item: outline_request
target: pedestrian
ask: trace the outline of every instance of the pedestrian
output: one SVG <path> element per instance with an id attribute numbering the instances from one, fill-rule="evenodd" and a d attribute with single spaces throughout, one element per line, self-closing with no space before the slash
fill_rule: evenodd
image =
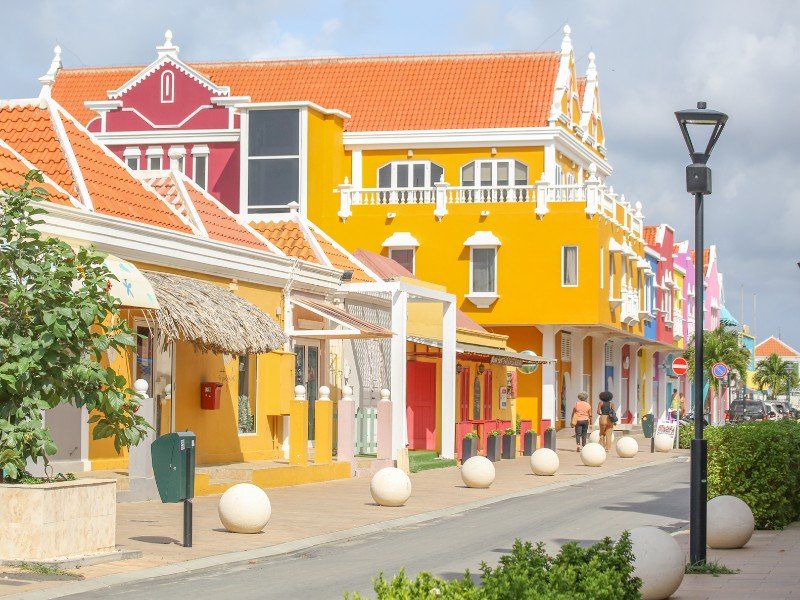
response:
<path id="1" fill-rule="evenodd" d="M 670 420 L 677 420 L 677 414 L 679 407 L 679 393 L 677 389 L 675 389 L 672 394 L 670 404 Z"/>
<path id="2" fill-rule="evenodd" d="M 686 412 L 686 399 L 685 395 L 682 391 L 679 396 L 679 405 L 680 415 L 681 415 L 685 416 Z"/>
<path id="3" fill-rule="evenodd" d="M 608 391 L 604 391 L 599 394 L 600 401 L 598 404 L 597 411 L 599 415 L 599 421 L 600 441 L 607 452 L 610 452 L 611 439 L 613 432 L 614 422 L 611 417 L 615 412 L 615 406 L 612 401 L 613 397 L 612 393 Z"/>
<path id="4" fill-rule="evenodd" d="M 592 409 L 591 405 L 588 401 L 588 395 L 585 391 L 578 394 L 578 400 L 573 408 L 572 419 L 572 423 L 575 429 L 575 433 L 577 448 L 576 452 L 580 452 L 582 448 L 587 442 L 587 437 L 589 425 L 592 415 Z"/>

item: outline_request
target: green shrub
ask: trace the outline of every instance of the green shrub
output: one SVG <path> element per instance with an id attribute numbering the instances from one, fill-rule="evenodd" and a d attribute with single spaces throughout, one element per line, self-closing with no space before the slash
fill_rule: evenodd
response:
<path id="1" fill-rule="evenodd" d="M 705 430 L 705 437 L 708 441 L 708 494 L 710 499 L 719 495 L 731 495 L 739 497 L 749 505 L 754 514 L 756 529 L 779 529 L 800 518 L 800 423 L 788 420 L 777 421 L 751 422 L 719 427 L 710 427 Z"/>
<path id="2" fill-rule="evenodd" d="M 626 600 L 640 598 L 641 581 L 633 576 L 633 557 L 629 536 L 626 531 L 616 544 L 608 538 L 588 548 L 582 548 L 574 542 L 566 543 L 556 557 L 548 556 L 542 543 L 533 544 L 516 540 L 510 554 L 502 556 L 497 567 L 492 568 L 484 563 L 481 568 L 481 585 L 477 588 L 466 571 L 463 579 L 447 581 L 422 572 L 415 580 L 409 580 L 403 571 L 389 582 L 381 574 L 375 581 L 374 589 L 378 600 L 412 600 L 435 597 L 456 600 L 524 600 L 528 599 L 561 600 Z M 354 600 L 358 600 L 362 597 L 355 593 Z"/>
<path id="3" fill-rule="evenodd" d="M 695 433 L 695 429 L 694 425 L 686 424 L 680 424 L 678 432 L 678 441 L 680 449 L 691 449 L 691 441 L 694 437 Z"/>

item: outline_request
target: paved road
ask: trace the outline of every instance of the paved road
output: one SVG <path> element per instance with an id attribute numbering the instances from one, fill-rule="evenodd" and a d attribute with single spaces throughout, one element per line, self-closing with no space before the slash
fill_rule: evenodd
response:
<path id="1" fill-rule="evenodd" d="M 310 599 L 342 598 L 345 591 L 371 592 L 371 580 L 379 571 L 394 575 L 404 566 L 409 574 L 425 570 L 446 577 L 460 576 L 466 568 L 475 573 L 481 562 L 496 563 L 500 555 L 507 552 L 516 538 L 545 541 L 552 551 L 567 541 L 591 542 L 606 536 L 618 536 L 624 529 L 642 525 L 655 525 L 672 531 L 687 525 L 689 498 L 688 488 L 689 466 L 687 462 L 670 462 L 546 493 L 514 499 L 418 525 L 389 530 L 382 533 L 324 545 L 290 555 L 218 567 L 205 571 L 136 582 L 69 597 L 82 598 L 196 600 L 200 598 L 234 598 L 238 600 L 275 598 Z"/>

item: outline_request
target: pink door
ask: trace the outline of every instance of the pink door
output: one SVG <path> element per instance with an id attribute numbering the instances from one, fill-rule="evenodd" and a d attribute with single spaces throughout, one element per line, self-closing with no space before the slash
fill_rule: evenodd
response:
<path id="1" fill-rule="evenodd" d="M 436 450 L 436 364 L 423 362 L 407 361 L 407 397 L 406 402 L 409 449 L 426 450 Z"/>

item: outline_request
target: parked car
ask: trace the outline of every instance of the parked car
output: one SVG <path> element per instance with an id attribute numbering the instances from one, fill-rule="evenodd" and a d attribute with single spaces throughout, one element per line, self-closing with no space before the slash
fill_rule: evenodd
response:
<path id="1" fill-rule="evenodd" d="M 785 419 L 791 418 L 790 408 L 787 402 L 779 401 L 781 402 L 773 402 L 775 408 L 779 410 L 776 411 L 780 418 Z"/>
<path id="2" fill-rule="evenodd" d="M 767 412 L 769 420 L 781 420 L 789 417 L 788 412 L 788 407 L 785 406 L 785 403 L 774 401 L 766 402 L 765 405 Z"/>
<path id="3" fill-rule="evenodd" d="M 740 400 L 731 401 L 728 413 L 730 422 L 735 423 L 746 421 L 752 421 L 765 420 L 769 417 L 767 408 L 763 402 L 749 399 L 744 401 Z"/>

